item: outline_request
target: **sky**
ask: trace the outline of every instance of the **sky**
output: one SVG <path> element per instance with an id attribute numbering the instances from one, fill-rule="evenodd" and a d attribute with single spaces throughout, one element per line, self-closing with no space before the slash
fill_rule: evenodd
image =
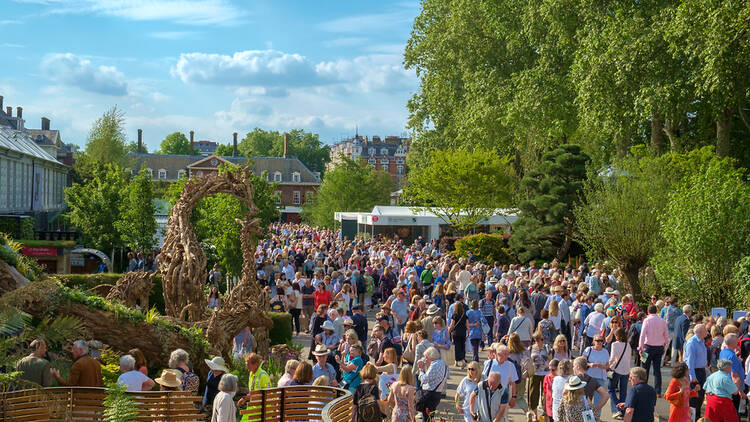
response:
<path id="1" fill-rule="evenodd" d="M 162 139 L 169 133 L 195 131 L 196 138 L 231 144 L 232 132 L 243 134 L 255 128 L 284 131 L 299 128 L 319 134 L 322 141 L 330 144 L 353 135 L 357 127 L 360 135 L 400 135 L 406 131 L 406 103 L 419 86 L 415 71 L 403 69 L 403 51 L 419 8 L 419 1 L 203 0 L 0 0 L 0 92 L 6 106 L 22 106 L 27 128 L 39 128 L 41 117 L 51 118 L 51 128 L 60 130 L 64 141 L 84 146 L 93 121 L 114 105 L 125 112 L 127 138 L 134 141 L 140 128 L 149 151 L 157 150 Z"/>

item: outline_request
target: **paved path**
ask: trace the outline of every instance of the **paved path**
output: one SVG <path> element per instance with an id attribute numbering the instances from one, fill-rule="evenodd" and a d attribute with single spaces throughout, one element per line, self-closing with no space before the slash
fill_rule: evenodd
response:
<path id="1" fill-rule="evenodd" d="M 446 394 L 446 398 L 442 400 L 438 408 L 442 416 L 445 416 L 447 421 L 455 420 L 456 421 L 462 421 L 463 417 L 456 410 L 453 405 L 457 386 L 466 375 L 466 371 L 451 365 L 449 379 Z M 515 408 L 511 409 L 507 417 L 508 422 L 524 422 L 528 420 L 525 415 L 527 406 L 525 400 L 519 400 Z M 669 404 L 663 398 L 658 399 L 657 408 L 658 420 L 667 422 L 669 413 Z M 310 335 L 300 334 L 300 336 L 294 336 L 294 342 L 304 346 L 302 357 L 306 358 L 311 340 Z M 662 369 L 662 387 L 665 391 L 671 379 L 670 368 L 666 367 Z M 602 421 L 617 421 L 612 418 L 609 402 L 602 411 Z M 374 313 L 368 313 L 368 320 L 369 322 L 368 335 L 374 324 Z M 480 362 L 484 363 L 487 359 L 487 352 L 483 350 L 480 354 Z M 520 390 L 517 395 L 522 396 Z M 422 419 L 417 415 L 418 420 Z"/>

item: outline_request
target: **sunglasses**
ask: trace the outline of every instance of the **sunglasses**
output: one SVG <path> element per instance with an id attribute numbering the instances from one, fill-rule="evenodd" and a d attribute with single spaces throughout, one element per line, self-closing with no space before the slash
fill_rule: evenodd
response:
<path id="1" fill-rule="evenodd" d="M 602 343 L 604 341 L 601 339 L 595 339 L 594 342 L 598 343 Z"/>
<path id="2" fill-rule="evenodd" d="M 474 372 L 476 370 L 473 368 L 468 368 L 468 371 Z"/>

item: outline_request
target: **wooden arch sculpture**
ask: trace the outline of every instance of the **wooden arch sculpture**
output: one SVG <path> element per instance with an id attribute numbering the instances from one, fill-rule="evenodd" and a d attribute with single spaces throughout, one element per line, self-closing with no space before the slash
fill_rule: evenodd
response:
<path id="1" fill-rule="evenodd" d="M 168 316 L 192 323 L 204 329 L 214 352 L 228 359 L 233 337 L 245 327 L 251 327 L 256 338 L 259 352 L 267 356 L 269 346 L 268 333 L 273 324 L 268 315 L 268 298 L 258 284 L 254 267 L 254 235 L 260 233 L 260 220 L 255 218 L 259 211 L 253 201 L 254 189 L 252 182 L 252 170 L 248 167 L 231 167 L 210 175 L 190 179 L 183 188 L 180 198 L 172 208 L 163 245 L 158 263 L 162 278 L 165 307 Z M 208 313 L 203 292 L 203 284 L 207 277 L 207 260 L 190 222 L 190 215 L 201 199 L 220 193 L 228 193 L 247 205 L 249 212 L 244 218 L 235 220 L 241 226 L 240 237 L 243 259 L 241 281 L 225 296 L 221 310 Z"/>

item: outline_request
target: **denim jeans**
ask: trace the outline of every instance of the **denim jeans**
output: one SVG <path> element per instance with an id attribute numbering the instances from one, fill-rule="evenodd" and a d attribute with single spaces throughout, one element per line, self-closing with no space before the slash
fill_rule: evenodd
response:
<path id="1" fill-rule="evenodd" d="M 628 374 L 621 375 L 614 372 L 609 382 L 608 390 L 610 399 L 610 406 L 613 415 L 621 411 L 615 406 L 620 403 L 624 403 L 627 395 L 628 378 Z"/>
<path id="2" fill-rule="evenodd" d="M 593 401 L 593 405 L 596 406 L 604 399 L 597 391 L 594 392 Z M 603 387 L 607 385 L 607 380 L 604 378 L 597 378 L 591 377 L 594 379 L 599 383 L 599 385 Z M 600 412 L 596 414 L 598 421 L 600 418 Z"/>
<path id="3" fill-rule="evenodd" d="M 662 394 L 661 387 L 662 382 L 661 369 L 662 358 L 664 351 L 664 346 L 654 346 L 646 345 L 645 350 L 647 357 L 642 366 L 646 371 L 648 379 L 649 370 L 653 365 L 654 381 L 654 387 L 657 394 Z"/>

